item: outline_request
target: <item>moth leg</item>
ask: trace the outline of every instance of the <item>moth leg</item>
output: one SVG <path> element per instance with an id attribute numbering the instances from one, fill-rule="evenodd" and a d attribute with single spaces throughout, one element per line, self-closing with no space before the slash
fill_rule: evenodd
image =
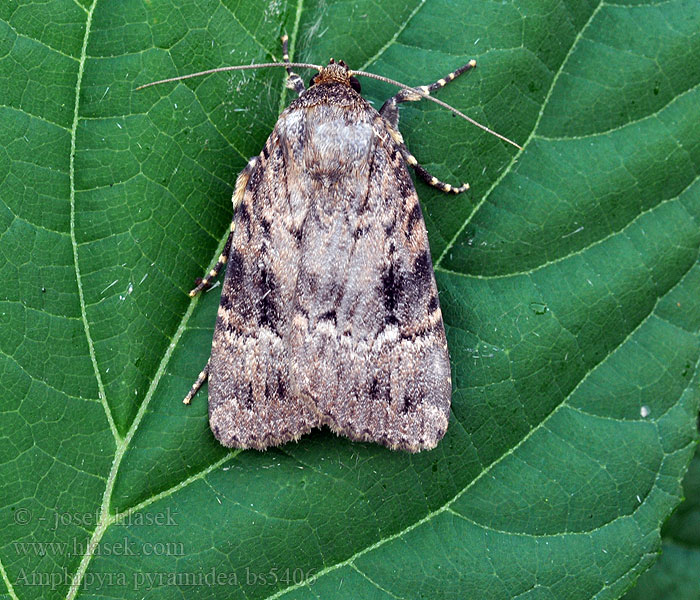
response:
<path id="1" fill-rule="evenodd" d="M 299 95 L 305 91 L 305 87 L 303 82 L 299 75 L 292 71 L 290 67 L 286 67 L 288 75 L 286 86 L 290 89 L 292 89 Z M 283 49 L 283 60 L 285 64 L 290 62 L 288 51 L 288 37 L 286 33 L 281 37 Z"/>
<path id="2" fill-rule="evenodd" d="M 387 121 L 390 126 L 389 130 L 400 150 L 404 159 L 415 171 L 418 177 L 428 184 L 444 192 L 457 194 L 469 190 L 469 183 L 464 183 L 458 187 L 453 186 L 440 180 L 429 173 L 409 151 L 398 129 L 399 117 L 398 104 L 402 102 L 419 100 L 424 97 L 415 91 L 407 89 L 403 89 L 384 103 L 379 112 L 382 117 Z M 430 85 L 418 87 L 421 91 L 428 95 L 432 92 L 443 87 L 464 73 L 476 67 L 476 61 L 472 60 L 466 64 Z"/>
<path id="3" fill-rule="evenodd" d="M 394 96 L 388 99 L 381 108 L 379 112 L 391 125 L 394 129 L 398 128 L 399 117 L 398 106 L 399 103 L 409 101 L 420 101 L 424 96 L 410 89 L 403 89 Z M 476 67 L 476 61 L 472 59 L 471 61 L 444 77 L 429 85 L 417 87 L 419 90 L 428 95 L 432 92 L 443 87 L 455 79 L 462 74 Z"/>
<path id="4" fill-rule="evenodd" d="M 235 229 L 235 220 L 232 220 L 228 237 L 222 252 L 216 264 L 206 277 L 202 278 L 200 282 L 189 292 L 189 296 L 193 297 L 201 291 L 209 287 L 211 280 L 215 278 L 227 261 L 230 250 Z M 237 209 L 242 201 L 246 186 L 258 159 L 254 157 L 248 163 L 244 169 L 237 178 L 234 193 L 232 199 L 234 210 Z"/>
<path id="5" fill-rule="evenodd" d="M 201 291 L 210 287 L 210 283 L 218 274 L 223 266 L 226 264 L 230 250 L 234 229 L 234 223 L 232 220 L 229 234 L 227 240 L 220 256 L 216 264 L 205 277 L 200 280 L 196 286 L 196 287 L 189 291 L 189 296 L 193 297 Z"/>
<path id="6" fill-rule="evenodd" d="M 209 372 L 210 360 L 208 360 L 203 370 L 199 374 L 197 379 L 186 396 L 183 401 L 184 404 L 190 404 L 193 397 L 194 397 L 208 377 Z"/>
<path id="7" fill-rule="evenodd" d="M 460 186 L 456 187 L 450 184 L 439 180 L 425 169 L 410 152 L 406 146 L 402 136 L 398 130 L 389 127 L 389 132 L 396 143 L 406 163 L 414 169 L 418 177 L 429 185 L 447 193 L 459 194 L 469 189 L 469 184 L 465 182 Z"/>

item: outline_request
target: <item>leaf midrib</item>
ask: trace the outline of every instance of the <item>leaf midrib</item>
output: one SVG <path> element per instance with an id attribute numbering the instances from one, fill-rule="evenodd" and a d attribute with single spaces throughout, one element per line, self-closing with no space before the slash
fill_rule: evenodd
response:
<path id="1" fill-rule="evenodd" d="M 70 134 L 71 141 L 69 163 L 70 209 L 70 235 L 81 316 L 83 326 L 98 390 L 99 399 L 103 407 L 111 432 L 116 444 L 120 443 L 121 439 L 112 414 L 107 402 L 104 386 L 98 366 L 87 315 L 78 256 L 78 247 L 75 229 L 75 163 L 76 141 L 79 120 L 80 100 L 80 93 L 87 51 L 87 44 L 91 27 L 93 12 L 98 0 L 94 0 L 86 15 L 85 31 L 78 66 L 78 72 L 76 81 L 73 118 Z"/>
<path id="2" fill-rule="evenodd" d="M 100 508 L 100 519 L 94 530 L 74 576 L 66 598 L 70 600 L 76 596 L 91 556 L 108 525 L 108 514 L 109 502 L 119 464 L 123 455 L 124 442 L 117 430 L 112 413 L 108 405 L 103 383 L 97 362 L 87 316 L 78 256 L 78 248 L 75 231 L 75 154 L 80 105 L 80 94 L 87 52 L 87 45 L 91 29 L 93 13 L 98 0 L 94 0 L 87 12 L 84 35 L 79 62 L 75 91 L 74 112 L 71 130 L 71 146 L 69 164 L 70 198 L 70 233 L 76 279 L 82 320 L 91 360 L 98 388 L 98 393 L 116 445 L 115 457 L 107 479 Z"/>
<path id="3" fill-rule="evenodd" d="M 119 434 L 109 407 L 97 362 L 87 317 L 78 258 L 78 248 L 75 232 L 75 162 L 76 138 L 79 119 L 80 95 L 84 66 L 87 56 L 87 44 L 91 30 L 92 16 L 98 0 L 94 0 L 87 14 L 85 31 L 79 64 L 79 69 L 76 84 L 73 124 L 71 130 L 71 148 L 69 172 L 70 176 L 70 205 L 71 209 L 70 228 L 76 278 L 81 310 L 81 315 L 101 402 L 116 444 L 115 454 L 106 483 L 99 511 L 100 515 L 99 520 L 87 545 L 86 550 L 73 577 L 66 600 L 71 600 L 76 597 L 86 571 L 94 552 L 107 529 L 116 521 L 119 515 L 110 515 L 109 510 L 112 494 L 120 465 L 132 438 L 137 430 L 176 346 L 199 300 L 195 298 L 187 308 L 150 384 L 146 394 L 132 422 L 126 435 L 122 438 Z M 218 249 L 216 256 L 222 251 L 223 241 Z M 183 487 L 188 484 L 190 479 L 182 481 Z M 16 599 L 11 584 L 8 588 Z M 215 468 L 216 463 L 210 467 Z"/>

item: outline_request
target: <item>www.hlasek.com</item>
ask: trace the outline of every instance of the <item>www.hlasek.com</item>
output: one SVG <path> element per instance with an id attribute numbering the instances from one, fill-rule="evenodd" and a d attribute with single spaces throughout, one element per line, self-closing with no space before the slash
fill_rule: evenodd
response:
<path id="1" fill-rule="evenodd" d="M 105 541 L 101 542 L 91 549 L 90 553 L 95 556 L 185 556 L 184 542 L 137 542 L 125 536 L 119 540 L 114 542 Z M 14 542 L 15 553 L 19 555 L 44 556 L 82 556 L 88 552 L 88 540 L 75 537 L 65 542 L 41 542 L 37 541 L 19 542 Z"/>

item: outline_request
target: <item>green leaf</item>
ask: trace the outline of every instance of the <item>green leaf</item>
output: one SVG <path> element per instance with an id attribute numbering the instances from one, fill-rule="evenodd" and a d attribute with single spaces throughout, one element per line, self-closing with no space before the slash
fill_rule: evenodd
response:
<path id="1" fill-rule="evenodd" d="M 700 347 L 700 65 L 700 6 L 695 2 L 456 2 L 448 0 L 264 2 L 132 0 L 10 0 L 0 4 L 0 371 L 3 444 L 0 451 L 0 593 L 3 598 L 557 598 L 619 598 L 657 557 L 660 526 L 681 498 L 680 482 L 695 445 Z M 452 184 L 470 180 L 471 192 L 452 198 L 417 183 L 428 226 L 453 366 L 453 411 L 447 435 L 435 451 L 410 455 L 341 439 L 323 430 L 269 452 L 227 452 L 208 431 L 204 392 L 186 409 L 180 402 L 209 355 L 218 292 L 190 301 L 186 292 L 218 255 L 230 223 L 232 185 L 248 158 L 258 153 L 289 97 L 281 70 L 221 74 L 135 92 L 141 83 L 207 68 L 280 59 L 279 36 L 287 31 L 297 60 L 325 63 L 330 56 L 413 85 L 428 84 L 475 57 L 479 67 L 435 95 L 524 146 L 516 150 L 426 101 L 402 106 L 401 128 L 410 149 L 431 172 Z M 363 81 L 364 95 L 377 106 L 396 90 L 372 80 Z"/>

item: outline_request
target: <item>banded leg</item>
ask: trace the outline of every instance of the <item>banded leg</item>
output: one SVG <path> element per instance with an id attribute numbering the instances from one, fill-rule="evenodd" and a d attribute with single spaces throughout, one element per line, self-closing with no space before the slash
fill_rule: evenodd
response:
<path id="1" fill-rule="evenodd" d="M 228 237 L 222 252 L 216 264 L 205 277 L 198 281 L 196 287 L 189 291 L 189 296 L 193 297 L 201 291 L 210 287 L 210 282 L 215 278 L 216 278 L 222 267 L 226 264 L 232 241 L 233 234 L 235 227 L 234 222 L 232 220 Z"/>
<path id="2" fill-rule="evenodd" d="M 398 129 L 399 117 L 398 104 L 407 101 L 418 101 L 424 97 L 413 90 L 403 89 L 385 102 L 379 111 L 383 118 L 387 120 L 391 127 L 392 136 L 400 148 L 403 158 L 415 171 L 418 177 L 428 184 L 444 192 L 457 194 L 469 190 L 469 183 L 463 183 L 460 187 L 455 187 L 436 178 L 425 169 L 409 151 Z M 427 94 L 443 87 L 464 73 L 476 67 L 476 61 L 472 60 L 446 76 L 427 86 L 420 86 L 418 89 Z"/>
<path id="3" fill-rule="evenodd" d="M 290 67 L 286 67 L 288 75 L 286 86 L 290 89 L 292 89 L 299 95 L 305 91 L 305 87 L 303 82 L 299 75 L 292 71 Z M 283 49 L 283 60 L 285 64 L 290 62 L 288 51 L 288 37 L 286 33 L 281 37 Z"/>
<path id="4" fill-rule="evenodd" d="M 434 176 L 424 168 L 410 152 L 407 147 L 400 132 L 396 129 L 390 127 L 389 131 L 392 137 L 397 144 L 402 155 L 407 164 L 413 168 L 419 178 L 429 185 L 438 189 L 446 193 L 458 194 L 466 191 L 470 188 L 469 184 L 465 182 L 460 186 L 456 187 L 448 183 L 443 182 Z"/>
<path id="5" fill-rule="evenodd" d="M 209 287 L 211 282 L 218 274 L 227 261 L 230 250 L 235 229 L 235 211 L 234 218 L 231 223 L 228 237 L 222 252 L 214 268 L 203 278 L 197 284 L 189 293 L 189 297 L 193 297 L 199 292 Z M 232 199 L 234 211 L 236 210 L 242 201 L 248 181 L 257 163 L 258 158 L 254 157 L 248 163 L 244 169 L 239 175 L 236 181 L 234 192 Z"/>
<path id="6" fill-rule="evenodd" d="M 384 103 L 379 112 L 395 129 L 397 129 L 399 120 L 398 103 L 409 101 L 419 101 L 424 97 L 415 91 L 408 89 L 403 89 Z M 446 76 L 427 86 L 419 86 L 417 89 L 424 93 L 429 95 L 434 91 L 443 87 L 464 73 L 476 67 L 476 61 L 472 59 L 471 61 Z"/>
<path id="7" fill-rule="evenodd" d="M 184 404 L 190 404 L 193 397 L 194 397 L 208 377 L 210 361 L 208 361 L 203 370 L 199 374 L 197 379 L 186 396 L 183 401 Z"/>

